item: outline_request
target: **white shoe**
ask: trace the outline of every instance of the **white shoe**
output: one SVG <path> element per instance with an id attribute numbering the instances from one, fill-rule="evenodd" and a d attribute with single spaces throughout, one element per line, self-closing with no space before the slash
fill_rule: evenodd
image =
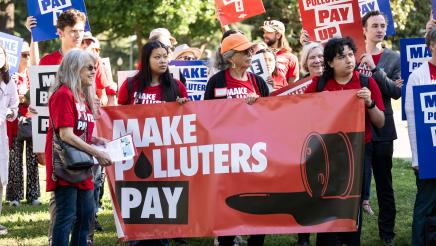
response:
<path id="1" fill-rule="evenodd" d="M 10 205 L 14 207 L 19 207 L 20 206 L 20 202 L 16 200 L 12 201 L 11 200 Z"/>
<path id="2" fill-rule="evenodd" d="M 36 199 L 32 201 L 31 204 L 35 206 L 40 205 L 41 205 L 41 201 L 40 203 L 39 199 Z"/>
<path id="3" fill-rule="evenodd" d="M 0 235 L 6 235 L 8 233 L 7 228 L 1 225 L 0 226 Z"/>

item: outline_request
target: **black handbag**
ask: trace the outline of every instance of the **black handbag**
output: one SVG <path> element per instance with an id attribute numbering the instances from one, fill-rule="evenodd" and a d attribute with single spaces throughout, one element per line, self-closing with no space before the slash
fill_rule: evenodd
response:
<path id="1" fill-rule="evenodd" d="M 30 141 L 32 138 L 32 123 L 31 118 L 23 117 L 19 117 L 18 124 L 17 135 L 17 139 L 20 141 Z"/>
<path id="2" fill-rule="evenodd" d="M 84 181 L 92 175 L 92 169 L 90 168 L 94 166 L 94 161 L 93 156 L 61 140 L 59 134 L 55 130 L 53 122 L 52 121 L 53 133 L 53 148 L 52 152 L 53 168 L 53 174 L 52 178 L 56 181 L 56 177 L 59 177 L 71 183 L 78 183 Z M 86 141 L 86 136 L 87 128 L 84 132 L 85 138 Z"/>

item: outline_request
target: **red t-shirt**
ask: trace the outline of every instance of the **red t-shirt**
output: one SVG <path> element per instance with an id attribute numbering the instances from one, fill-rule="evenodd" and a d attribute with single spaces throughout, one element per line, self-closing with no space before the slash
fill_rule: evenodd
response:
<path id="1" fill-rule="evenodd" d="M 436 66 L 429 62 L 428 63 L 429 65 L 430 77 L 432 81 L 436 81 Z"/>
<path id="2" fill-rule="evenodd" d="M 227 87 L 227 98 L 246 98 L 248 94 L 253 93 L 253 92 L 260 96 L 261 95 L 258 87 L 257 86 L 255 78 L 253 74 L 249 73 L 248 74 L 248 80 L 244 81 L 238 80 L 234 78 L 230 75 L 230 71 L 227 69 L 225 72 L 225 76 Z"/>
<path id="3" fill-rule="evenodd" d="M 279 89 L 283 87 L 288 85 L 288 82 L 289 78 L 295 78 L 299 76 L 299 72 L 298 59 L 295 55 L 285 49 L 280 49 L 276 54 L 276 63 L 277 77 L 281 78 L 274 81 L 273 89 Z"/>
<path id="4" fill-rule="evenodd" d="M 370 70 L 366 64 L 361 63 L 360 65 L 359 63 L 358 71 L 363 74 L 369 77 L 372 77 L 372 70 Z M 375 65 L 377 66 L 383 53 L 382 51 L 381 53 L 376 55 L 372 55 L 372 59 L 373 59 Z"/>
<path id="5" fill-rule="evenodd" d="M 126 79 L 123 83 L 119 90 L 118 100 L 118 104 L 122 105 L 135 104 L 151 104 L 162 103 L 162 97 L 161 86 L 151 86 L 145 87 L 140 95 L 136 95 L 139 87 L 139 81 L 134 79 L 131 94 L 129 100 L 128 95 L 128 84 Z M 179 90 L 181 97 L 188 97 L 186 87 L 178 80 L 176 80 Z"/>
<path id="6" fill-rule="evenodd" d="M 359 78 L 359 72 L 354 71 L 351 81 L 346 84 L 342 85 L 338 83 L 333 79 L 328 80 L 324 88 L 324 91 L 334 91 L 356 89 L 361 89 L 361 86 Z M 377 107 L 382 111 L 384 111 L 384 106 L 382 98 L 381 93 L 374 79 L 369 76 L 369 89 L 371 92 L 371 97 L 375 102 Z M 369 116 L 368 109 L 365 109 L 365 143 L 369 143 L 372 140 L 371 123 Z M 305 91 L 305 93 L 310 93 L 317 92 L 317 85 L 319 80 L 319 76 L 317 76 L 312 79 L 312 82 Z"/>
<path id="7" fill-rule="evenodd" d="M 62 61 L 63 57 L 63 56 L 59 50 L 57 50 L 51 53 L 46 55 L 40 59 L 39 65 L 60 65 Z"/>
<path id="8" fill-rule="evenodd" d="M 86 140 L 87 143 L 91 143 L 93 130 L 95 122 L 91 111 L 88 105 L 77 103 L 74 98 L 72 93 L 66 85 L 62 85 L 49 99 L 49 103 L 50 123 L 46 138 L 45 154 L 46 166 L 46 190 L 51 191 L 55 190 L 57 185 L 64 186 L 73 186 L 83 190 L 92 190 L 94 187 L 92 176 L 86 180 L 76 184 L 72 184 L 58 177 L 57 178 L 57 182 L 52 179 L 53 170 L 52 161 L 52 146 L 53 136 L 52 121 L 57 131 L 63 127 L 72 127 L 75 135 L 80 136 L 84 135 L 84 130 L 83 125 L 87 125 Z"/>

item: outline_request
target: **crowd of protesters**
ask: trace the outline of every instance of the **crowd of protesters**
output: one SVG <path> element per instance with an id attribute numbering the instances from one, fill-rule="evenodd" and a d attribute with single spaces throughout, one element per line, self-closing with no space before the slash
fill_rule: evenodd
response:
<path id="1" fill-rule="evenodd" d="M 40 190 L 37 163 L 46 164 L 46 191 L 52 192 L 49 204 L 50 218 L 48 245 L 93 245 L 94 231 L 102 229 L 98 222 L 97 214 L 104 185 L 104 167 L 112 164 L 107 154 L 94 148 L 91 144 L 104 144 L 107 140 L 93 136 L 94 120 L 100 106 L 177 102 L 183 104 L 189 101 L 185 85 L 186 80 L 181 73 L 179 79 L 174 79 L 169 71 L 169 61 L 174 60 L 199 60 L 202 56 L 202 51 L 186 44 L 176 45 L 177 41 L 166 28 L 156 28 L 151 32 L 147 43 L 142 47 L 137 73 L 123 82 L 119 91 L 102 64 L 99 41 L 85 30 L 86 16 L 78 10 L 71 9 L 62 13 L 57 20 L 57 29 L 61 48 L 40 58 L 37 42 L 24 43 L 18 73 L 10 75 L 5 50 L 0 46 L 0 179 L 0 200 L 6 187 L 6 199 L 11 206 L 18 207 L 24 198 L 23 163 L 27 166 L 26 201 L 33 205 L 39 205 Z M 242 98 L 249 104 L 255 104 L 259 97 L 268 97 L 270 92 L 296 82 L 301 77 L 309 77 L 312 81 L 304 93 L 357 89 L 356 96 L 363 100 L 365 105 L 365 141 L 364 170 L 361 201 L 358 217 L 358 228 L 357 232 L 317 233 L 316 245 L 361 245 L 362 211 L 372 215 L 373 211 L 369 203 L 371 179 L 374 174 L 379 211 L 378 218 L 378 228 L 380 240 L 385 245 L 394 245 L 396 209 L 392 181 L 393 142 L 397 137 L 391 100 L 400 98 L 402 85 L 399 53 L 384 46 L 383 42 L 386 36 L 387 20 L 382 12 L 372 11 L 362 17 L 363 31 L 366 46 L 361 57 L 356 57 L 356 47 L 352 38 L 335 37 L 327 41 L 325 45 L 311 41 L 307 31 L 302 30 L 300 38 L 302 49 L 299 61 L 287 42 L 285 25 L 277 20 L 267 20 L 260 28 L 263 32 L 263 42 L 255 44 L 240 30 L 229 30 L 224 33 L 214 58 L 210 60 L 209 78 L 204 96 L 205 100 L 224 98 Z M 426 231 L 427 217 L 436 216 L 436 179 L 419 179 L 419 164 L 417 154 L 412 85 L 434 84 L 436 80 L 436 28 L 436 21 L 431 19 L 426 24 L 426 43 L 432 55 L 431 60 L 412 73 L 406 88 L 405 105 L 412 152 L 412 166 L 416 176 L 417 191 L 413 216 L 412 245 L 431 245 L 431 239 Z M 36 65 L 60 65 L 55 83 L 50 90 L 49 108 L 50 122 L 44 159 L 33 153 L 31 138 L 21 138 L 21 128 L 37 111 L 29 106 L 29 66 Z M 92 175 L 80 182 L 73 184 L 55 175 L 53 168 L 53 142 L 56 137 L 96 157 L 100 164 L 92 168 Z M 268 71 L 268 80 L 249 72 L 252 55 L 263 53 Z M 128 245 L 169 245 L 169 239 L 133 241 Z M 216 239 L 217 245 L 235 245 L 236 236 L 221 236 Z M 248 245 L 263 245 L 265 235 L 251 235 L 248 239 Z M 298 234 L 298 245 L 310 245 L 310 234 Z M 30 31 L 36 24 L 36 19 L 28 17 L 26 25 Z M 78 121 L 87 123 L 86 129 L 78 128 Z M 0 225 L 0 235 L 7 234 L 7 228 Z M 179 244 L 188 243 L 183 239 L 172 239 Z"/>

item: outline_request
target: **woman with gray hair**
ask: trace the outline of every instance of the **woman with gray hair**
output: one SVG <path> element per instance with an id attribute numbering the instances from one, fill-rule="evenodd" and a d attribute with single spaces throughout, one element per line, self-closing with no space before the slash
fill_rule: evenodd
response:
<path id="1" fill-rule="evenodd" d="M 249 39 L 242 34 L 238 32 L 229 35 L 223 39 L 219 52 L 220 55 L 217 60 L 217 65 L 220 71 L 211 77 L 208 82 L 205 93 L 205 100 L 219 99 L 224 98 L 238 98 L 243 99 L 249 104 L 253 104 L 260 96 L 265 97 L 269 95 L 269 91 L 265 81 L 260 77 L 247 71 L 251 65 L 251 59 L 253 52 L 253 48 L 254 44 L 248 40 Z M 218 239 L 219 246 L 233 246 L 234 242 L 235 236 L 219 236 Z M 252 235 L 248 240 L 248 246 L 257 245 L 263 245 L 265 235 Z"/>
<path id="2" fill-rule="evenodd" d="M 56 175 L 53 165 L 53 157 L 59 160 L 57 152 L 53 150 L 54 133 L 62 141 L 90 154 L 95 157 L 101 166 L 106 166 L 112 163 L 108 155 L 92 146 L 91 144 L 104 145 L 105 139 L 92 136 L 94 125 L 94 116 L 97 110 L 94 106 L 95 90 L 93 86 L 95 79 L 95 57 L 89 52 L 77 49 L 73 49 L 66 54 L 58 70 L 56 82 L 50 89 L 49 108 L 50 120 L 49 129 L 47 134 L 45 151 L 46 155 L 46 190 L 55 192 L 56 212 L 56 218 L 54 222 L 52 245 L 69 245 L 69 234 L 72 232 L 70 245 L 86 245 L 91 219 L 94 215 L 93 191 L 94 187 L 91 175 L 83 181 L 76 183 L 71 183 Z"/>
<path id="3" fill-rule="evenodd" d="M 254 103 L 259 96 L 269 96 L 269 91 L 265 81 L 260 77 L 248 71 L 248 70 L 251 65 L 251 58 L 253 54 L 253 46 L 256 45 L 249 41 L 247 37 L 240 33 L 234 33 L 224 38 L 221 44 L 219 55 L 216 62 L 216 66 L 220 71 L 211 77 L 208 82 L 205 93 L 205 100 L 224 98 L 244 98 L 248 104 Z"/>
<path id="4" fill-rule="evenodd" d="M 323 52 L 324 48 L 323 47 L 320 43 L 316 42 L 308 42 L 303 45 L 303 48 L 301 54 L 300 60 L 301 68 L 302 71 L 305 75 L 305 77 L 308 76 L 311 78 L 322 75 L 324 68 L 324 61 Z"/>

